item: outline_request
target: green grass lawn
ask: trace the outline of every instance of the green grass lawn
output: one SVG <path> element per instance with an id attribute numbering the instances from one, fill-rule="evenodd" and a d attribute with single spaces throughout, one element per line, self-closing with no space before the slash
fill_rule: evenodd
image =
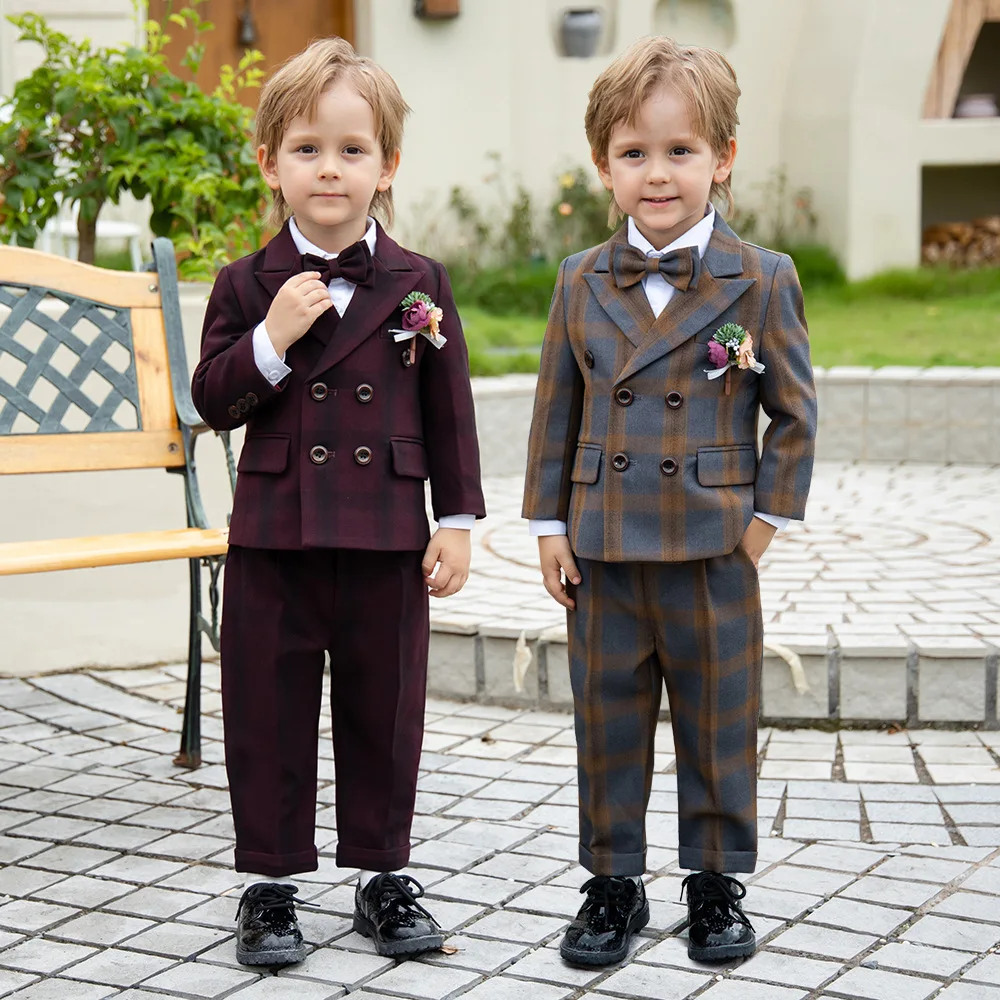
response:
<path id="1" fill-rule="evenodd" d="M 814 365 L 825 367 L 837 365 L 908 366 L 959 365 L 1000 366 L 1000 268 L 956 273 L 927 270 L 888 273 L 856 284 L 806 290 L 805 303 Z M 538 316 L 497 316 L 474 307 L 460 307 L 469 347 L 473 374 L 482 375 L 537 370 L 538 349 L 544 333 L 545 319 Z"/>

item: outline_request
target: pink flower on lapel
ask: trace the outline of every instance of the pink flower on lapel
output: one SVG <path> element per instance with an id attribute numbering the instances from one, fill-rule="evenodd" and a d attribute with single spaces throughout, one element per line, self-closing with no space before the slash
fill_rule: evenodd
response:
<path id="1" fill-rule="evenodd" d="M 708 345 L 709 358 L 711 363 L 717 368 L 721 368 L 722 366 L 726 365 L 729 359 L 727 349 L 721 344 L 713 340 Z"/>
<path id="2" fill-rule="evenodd" d="M 410 331 L 419 331 L 423 329 L 428 325 L 431 310 L 426 301 L 421 300 L 417 300 L 403 310 L 402 323 L 404 329 Z"/>

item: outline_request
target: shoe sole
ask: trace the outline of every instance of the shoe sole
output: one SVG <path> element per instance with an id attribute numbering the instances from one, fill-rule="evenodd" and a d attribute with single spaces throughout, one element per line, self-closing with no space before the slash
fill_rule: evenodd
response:
<path id="1" fill-rule="evenodd" d="M 563 959 L 572 964 L 588 966 L 600 966 L 614 964 L 623 960 L 628 952 L 629 936 L 644 928 L 650 920 L 650 911 L 648 901 L 640 912 L 630 921 L 623 946 L 615 952 L 594 952 L 583 950 L 577 950 L 566 946 L 564 942 L 560 947 L 560 953 Z"/>
<path id="2" fill-rule="evenodd" d="M 423 937 L 407 939 L 393 942 L 386 942 L 379 939 L 372 924 L 356 912 L 353 919 L 353 929 L 363 936 L 373 940 L 377 954 L 383 957 L 394 957 L 412 955 L 441 949 L 444 942 L 444 934 L 427 935 Z"/>
<path id="3" fill-rule="evenodd" d="M 242 965 L 253 966 L 274 966 L 295 964 L 301 962 L 305 959 L 307 952 L 305 945 L 294 949 L 284 949 L 261 952 L 244 951 L 238 948 L 236 954 L 237 961 Z"/>
<path id="4" fill-rule="evenodd" d="M 689 943 L 688 953 L 690 960 L 706 963 L 722 962 L 737 958 L 748 958 L 756 952 L 756 942 L 755 938 L 745 943 L 711 947 L 696 947 Z"/>

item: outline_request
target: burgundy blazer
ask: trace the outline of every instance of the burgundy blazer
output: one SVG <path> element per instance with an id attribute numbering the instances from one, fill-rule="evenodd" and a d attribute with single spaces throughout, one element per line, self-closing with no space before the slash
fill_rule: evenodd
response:
<path id="1" fill-rule="evenodd" d="M 253 355 L 252 331 L 264 319 L 275 294 L 287 280 L 303 268 L 287 225 L 264 249 L 228 265 L 218 275 L 206 310 L 201 357 L 193 377 L 193 402 L 209 426 L 220 431 L 246 425 L 230 528 L 231 544 L 274 549 L 329 548 L 411 550 L 424 548 L 429 539 L 424 483 L 429 477 L 434 516 L 485 513 L 467 350 L 445 268 L 438 263 L 399 247 L 379 226 L 374 257 L 376 276 L 374 288 L 358 287 L 342 319 L 332 307 L 288 350 L 285 360 L 292 372 L 274 388 L 257 368 Z M 415 363 L 409 364 L 410 343 L 396 344 L 389 330 L 401 327 L 401 300 L 414 289 L 427 293 L 444 312 L 441 331 L 448 341 L 440 350 L 418 336 Z"/>

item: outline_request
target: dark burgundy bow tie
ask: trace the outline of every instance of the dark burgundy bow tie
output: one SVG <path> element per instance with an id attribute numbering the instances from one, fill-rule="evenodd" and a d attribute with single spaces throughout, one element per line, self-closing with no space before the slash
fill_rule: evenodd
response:
<path id="1" fill-rule="evenodd" d="M 303 271 L 316 271 L 320 273 L 320 280 L 327 284 L 335 278 L 342 278 L 355 284 L 370 287 L 374 285 L 375 267 L 367 242 L 362 240 L 347 247 L 335 259 L 328 259 L 312 254 L 304 254 L 302 258 Z"/>
<path id="2" fill-rule="evenodd" d="M 640 282 L 647 273 L 659 273 L 671 284 L 681 291 L 696 287 L 701 268 L 701 258 L 696 249 L 689 247 L 679 248 L 661 256 L 648 256 L 638 249 L 630 245 L 618 245 L 615 249 L 612 261 L 612 268 L 617 286 L 624 289 Z"/>

